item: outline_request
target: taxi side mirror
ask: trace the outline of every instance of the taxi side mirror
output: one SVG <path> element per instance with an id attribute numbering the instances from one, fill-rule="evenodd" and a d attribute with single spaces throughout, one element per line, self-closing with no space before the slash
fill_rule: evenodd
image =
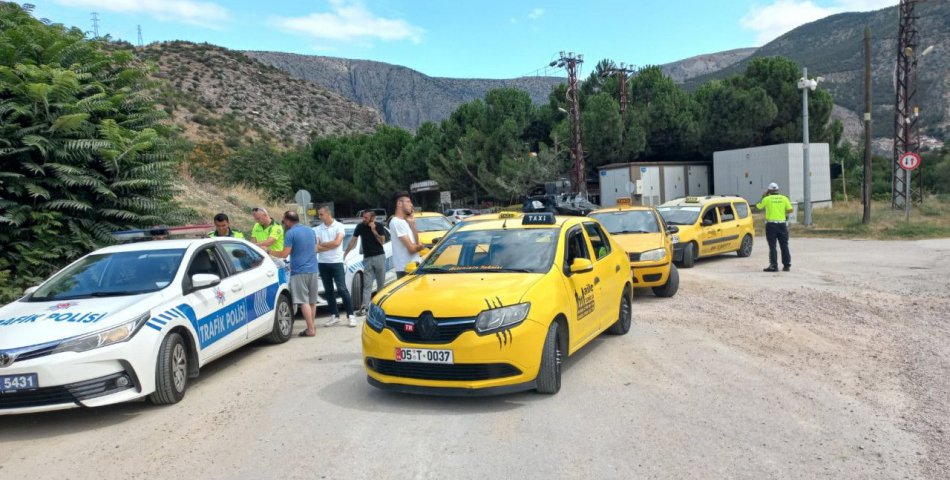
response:
<path id="1" fill-rule="evenodd" d="M 678 226 L 672 225 L 673 226 L 668 226 L 667 229 L 668 233 L 673 234 L 680 232 Z"/>
<path id="2" fill-rule="evenodd" d="M 220 284 L 221 280 L 219 276 L 212 274 L 195 274 L 191 277 L 192 283 L 192 289 L 195 290 L 216 286 L 216 285 Z"/>
<path id="3" fill-rule="evenodd" d="M 713 224 L 712 220 L 708 219 L 703 219 L 702 224 L 704 226 L 709 226 L 713 225 Z"/>
<path id="4" fill-rule="evenodd" d="M 406 274 L 413 274 L 417 271 L 419 264 L 416 262 L 410 262 L 405 265 L 405 270 Z"/>
<path id="5" fill-rule="evenodd" d="M 570 266 L 570 273 L 582 273 L 592 271 L 594 267 L 593 263 L 590 259 L 584 258 L 575 258 L 572 262 Z"/>

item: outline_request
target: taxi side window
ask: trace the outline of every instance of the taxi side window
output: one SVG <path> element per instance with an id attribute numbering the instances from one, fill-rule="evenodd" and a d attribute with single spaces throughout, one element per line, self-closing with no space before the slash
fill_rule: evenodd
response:
<path id="1" fill-rule="evenodd" d="M 731 205 L 727 204 L 725 205 L 721 205 L 717 207 L 719 209 L 721 221 L 724 222 L 731 221 L 735 220 L 735 216 L 734 211 Z"/>
<path id="2" fill-rule="evenodd" d="M 610 244 L 603 232 L 596 223 L 586 222 L 583 225 L 589 237 L 595 253 L 598 260 L 607 256 L 610 252 Z"/>
<path id="3" fill-rule="evenodd" d="M 734 205 L 735 209 L 738 214 L 738 218 L 743 219 L 748 217 L 749 211 L 749 205 L 744 202 L 736 202 Z"/>
<path id="4" fill-rule="evenodd" d="M 221 245 L 225 253 L 225 255 L 230 261 L 234 272 L 243 272 L 258 267 L 263 263 L 264 257 L 254 251 L 248 246 L 238 243 L 232 243 L 228 242 Z"/>
<path id="5" fill-rule="evenodd" d="M 714 207 L 709 207 L 703 215 L 702 220 L 702 225 L 707 226 L 714 225 L 718 223 L 718 218 L 716 214 L 717 209 Z"/>
<path id="6" fill-rule="evenodd" d="M 567 234 L 567 239 L 565 245 L 565 261 L 564 268 L 566 272 L 570 272 L 570 266 L 576 258 L 582 258 L 591 259 L 585 238 L 580 228 L 572 228 Z"/>

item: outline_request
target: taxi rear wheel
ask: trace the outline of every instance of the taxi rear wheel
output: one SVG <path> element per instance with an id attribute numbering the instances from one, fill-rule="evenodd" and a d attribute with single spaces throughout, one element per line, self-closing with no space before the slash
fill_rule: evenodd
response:
<path id="1" fill-rule="evenodd" d="M 608 333 L 615 335 L 623 335 L 629 332 L 632 321 L 632 312 L 631 297 L 629 287 L 625 287 L 621 298 L 617 321 L 609 328 Z"/>
<path id="2" fill-rule="evenodd" d="M 184 396 L 188 381 L 188 356 L 187 347 L 181 336 L 177 333 L 170 333 L 163 341 L 160 348 L 156 364 L 156 380 L 155 391 L 147 397 L 151 403 L 158 405 L 174 404 L 180 401 Z"/>
<path id="3" fill-rule="evenodd" d="M 661 286 L 653 287 L 652 290 L 657 297 L 672 297 L 678 290 L 678 286 L 679 280 L 678 271 L 675 265 L 671 265 L 670 271 L 667 282 Z"/>
<path id="4" fill-rule="evenodd" d="M 740 257 L 748 257 L 752 254 L 753 242 L 751 235 L 746 234 L 743 239 L 740 247 L 736 254 Z"/>
<path id="5" fill-rule="evenodd" d="M 554 394 L 559 391 L 561 384 L 561 371 L 562 355 L 559 325 L 558 321 L 553 321 L 549 328 L 543 345 L 540 370 L 536 382 L 536 389 L 539 393 L 548 394 Z"/>
<path id="6" fill-rule="evenodd" d="M 286 295 L 280 295 L 275 306 L 274 322 L 272 330 L 266 338 L 266 341 L 273 344 L 283 343 L 289 340 L 292 335 L 294 316 L 294 311 L 288 298 Z"/>
<path id="7" fill-rule="evenodd" d="M 681 263 L 682 268 L 692 268 L 695 264 L 697 248 L 695 242 L 690 242 L 684 247 L 682 260 Z"/>

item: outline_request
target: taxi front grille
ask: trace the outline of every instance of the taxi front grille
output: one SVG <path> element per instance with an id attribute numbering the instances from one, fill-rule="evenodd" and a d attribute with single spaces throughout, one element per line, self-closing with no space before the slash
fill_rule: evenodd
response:
<path id="1" fill-rule="evenodd" d="M 488 380 L 519 375 L 523 373 L 515 366 L 503 363 L 479 364 L 455 364 L 449 365 L 406 362 L 398 362 L 390 360 L 383 360 L 370 357 L 366 359 L 366 366 L 376 372 L 384 375 L 407 378 L 427 380 L 469 381 Z"/>
<path id="2" fill-rule="evenodd" d="M 386 322 L 386 327 L 393 331 L 399 339 L 407 343 L 424 344 L 445 344 L 453 342 L 457 337 L 466 331 L 474 330 L 475 318 L 456 318 L 436 319 L 436 327 L 430 331 L 420 328 L 415 318 L 387 317 Z"/>
<path id="3" fill-rule="evenodd" d="M 628 254 L 630 262 L 631 261 L 639 261 L 640 259 L 641 253 L 639 252 L 633 252 Z"/>
<path id="4" fill-rule="evenodd" d="M 65 385 L 41 388 L 0 394 L 0 410 L 7 409 L 38 407 L 62 404 L 73 403 L 110 394 L 133 387 L 133 383 L 126 372 L 120 372 L 111 375 Z M 119 386 L 119 378 L 125 378 L 125 385 Z"/>

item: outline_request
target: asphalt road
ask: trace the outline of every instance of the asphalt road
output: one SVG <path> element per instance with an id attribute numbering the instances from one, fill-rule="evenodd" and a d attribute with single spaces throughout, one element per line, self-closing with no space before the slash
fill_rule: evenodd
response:
<path id="1" fill-rule="evenodd" d="M 660 299 L 645 291 L 636 295 L 634 328 L 624 337 L 601 337 L 566 362 L 561 393 L 551 397 L 530 393 L 475 399 L 406 396 L 378 391 L 367 385 L 360 360 L 359 330 L 340 326 L 318 330 L 317 338 L 296 338 L 281 346 L 252 345 L 206 367 L 178 405 L 160 408 L 143 403 L 0 418 L 0 478 L 401 478 L 950 478 L 950 286 L 950 240 L 895 242 L 792 239 L 793 272 L 763 274 L 766 250 L 760 242 L 751 258 L 725 257 L 699 261 L 695 268 L 681 271 L 681 289 L 673 299 Z"/>

